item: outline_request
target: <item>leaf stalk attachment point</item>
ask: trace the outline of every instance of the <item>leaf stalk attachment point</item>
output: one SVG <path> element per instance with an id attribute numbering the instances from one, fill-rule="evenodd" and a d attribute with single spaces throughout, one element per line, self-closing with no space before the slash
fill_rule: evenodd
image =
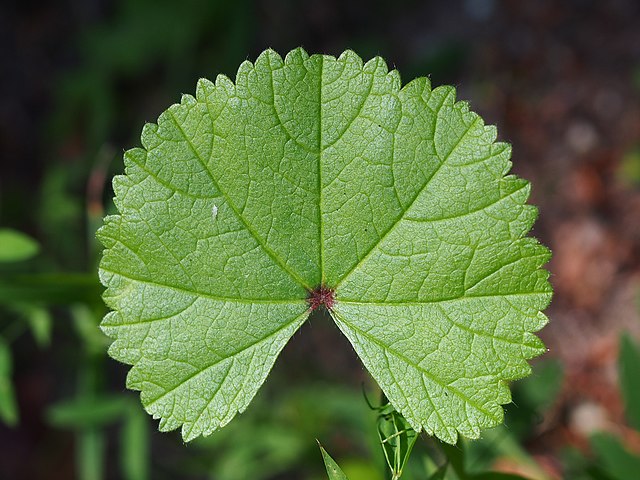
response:
<path id="1" fill-rule="evenodd" d="M 310 291 L 308 296 L 307 301 L 310 307 L 310 311 L 313 311 L 320 307 L 324 305 L 326 309 L 330 311 L 334 307 L 335 303 L 335 290 L 323 284 Z"/>

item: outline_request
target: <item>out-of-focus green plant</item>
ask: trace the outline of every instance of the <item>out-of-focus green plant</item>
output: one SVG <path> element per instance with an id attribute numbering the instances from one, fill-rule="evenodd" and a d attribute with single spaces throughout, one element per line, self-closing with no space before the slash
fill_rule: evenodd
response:
<path id="1" fill-rule="evenodd" d="M 18 414 L 16 405 L 14 389 L 11 381 L 12 369 L 12 364 L 11 353 L 8 346 L 4 340 L 0 338 L 0 419 L 9 426 L 15 426 L 18 421 Z"/>
<path id="2" fill-rule="evenodd" d="M 28 236 L 20 232 L 10 229 L 0 229 L 0 262 L 13 262 L 27 260 L 35 256 L 38 252 L 40 248 L 37 242 Z"/>
<path id="3" fill-rule="evenodd" d="M 593 455 L 588 457 L 574 448 L 567 448 L 563 453 L 563 457 L 566 467 L 566 477 L 578 480 L 594 479 L 599 480 L 625 480 L 636 478 L 640 469 L 640 452 L 632 452 L 622 443 L 619 437 L 610 432 L 601 431 L 593 433 L 590 439 L 590 445 Z M 625 414 L 630 426 L 640 435 L 640 375 L 638 375 L 640 362 L 640 348 L 628 333 L 624 333 L 620 336 L 618 364 L 619 386 L 625 408 Z"/>
<path id="4" fill-rule="evenodd" d="M 292 388 L 288 386 L 286 395 L 282 395 L 285 379 L 276 373 L 265 392 L 256 398 L 257 407 L 249 410 L 226 428 L 209 437 L 194 440 L 193 446 L 197 458 L 204 459 L 194 465 L 188 460 L 176 466 L 169 466 L 177 475 L 180 470 L 191 472 L 206 472 L 215 480 L 265 480 L 293 472 L 306 472 L 311 476 L 318 473 L 317 450 L 312 438 L 343 445 L 342 451 L 350 452 L 343 465 L 347 473 L 366 472 L 368 476 L 354 476 L 353 480 L 383 480 L 377 473 L 382 465 L 375 440 L 375 416 L 364 405 L 361 395 L 357 391 L 336 385 L 329 385 L 322 383 L 311 383 Z"/>
<path id="5" fill-rule="evenodd" d="M 75 398 L 64 400 L 49 409 L 48 423 L 57 428 L 72 428 L 76 433 L 77 456 L 77 475 L 82 480 L 97 480 L 105 478 L 106 433 L 104 429 L 114 423 L 121 423 L 120 436 L 120 477 L 129 480 L 143 480 L 149 478 L 148 419 L 128 394 L 107 395 L 102 385 L 102 361 L 105 357 L 109 339 L 96 327 L 105 309 L 100 299 L 101 288 L 93 275 L 41 272 L 38 266 L 28 266 L 27 262 L 35 258 L 41 250 L 37 242 L 22 233 L 2 228 L 0 236 L 0 314 L 3 318 L 0 332 L 0 420 L 10 426 L 18 425 L 19 417 L 11 375 L 12 365 L 10 345 L 29 330 L 39 348 L 50 348 L 54 320 L 50 313 L 51 305 L 65 306 L 80 345 L 76 352 L 79 381 Z"/>
<path id="6" fill-rule="evenodd" d="M 0 331 L 0 420 L 10 427 L 16 426 L 19 420 L 19 416 L 12 379 L 13 365 L 10 345 L 25 329 L 30 327 L 35 338 L 38 343 L 48 343 L 50 328 L 50 318 L 45 311 L 34 306 L 22 302 L 20 298 L 9 295 L 10 302 L 8 302 L 9 311 L 0 311 L 2 329 Z M 9 229 L 0 229 L 0 274 L 0 299 L 9 283 L 2 269 L 2 264 L 26 261 L 36 256 L 40 248 L 37 242 L 23 233 Z M 17 311 L 24 320 L 14 320 L 10 318 L 10 310 Z"/>
<path id="7" fill-rule="evenodd" d="M 630 149 L 622 156 L 617 173 L 621 182 L 631 187 L 636 187 L 640 186 L 640 146 L 636 146 Z"/>
<path id="8" fill-rule="evenodd" d="M 230 67 L 247 56 L 254 17 L 251 2 L 216 0 L 204 3 L 191 0 L 182 3 L 146 0 L 133 2 L 117 0 L 100 22 L 85 22 L 69 46 L 74 51 L 75 65 L 55 79 L 53 106 L 42 140 L 47 146 L 47 161 L 36 200 L 41 203 L 32 212 L 21 205 L 5 213 L 20 221 L 33 222 L 32 230 L 39 235 L 41 255 L 28 259 L 38 250 L 35 243 L 17 232 L 0 231 L 0 262 L 12 243 L 12 265 L 0 268 L 0 421 L 15 425 L 19 418 L 12 383 L 11 344 L 29 330 L 40 348 L 51 348 L 57 359 L 65 356 L 50 339 L 57 334 L 56 342 L 72 342 L 76 365 L 71 367 L 77 378 L 75 387 L 65 386 L 65 396 L 49 412 L 47 419 L 55 428 L 71 428 L 75 433 L 76 476 L 82 480 L 99 479 L 118 469 L 107 462 L 115 424 L 119 425 L 120 467 L 118 477 L 128 479 L 149 478 L 150 459 L 147 449 L 148 419 L 139 408 L 132 414 L 128 393 L 109 396 L 106 359 L 107 338 L 96 327 L 105 310 L 100 295 L 102 290 L 93 272 L 99 251 L 95 246 L 95 231 L 102 218 L 108 165 L 116 156 L 111 145 L 115 139 L 130 135 L 133 123 L 138 124 L 156 113 L 152 101 L 141 105 L 130 101 L 140 87 L 164 104 L 169 92 L 186 89 L 214 57 L 217 65 Z M 75 418 L 68 417 L 77 407 L 82 414 Z M 118 407 L 105 408 L 105 398 Z"/>
<path id="9" fill-rule="evenodd" d="M 507 406 L 505 424 L 485 432 L 481 439 L 472 441 L 461 439 L 455 447 L 432 439 L 416 443 L 417 452 L 406 463 L 408 467 L 401 470 L 403 480 L 421 480 L 426 478 L 430 480 L 518 480 L 527 479 L 546 480 L 550 478 L 522 446 L 522 442 L 534 434 L 545 413 L 552 405 L 561 387 L 563 374 L 561 364 L 554 360 L 545 360 L 537 364 L 532 375 L 516 384 L 513 389 L 513 403 Z M 378 427 L 378 442 L 382 447 L 385 458 L 402 458 L 403 448 L 394 449 L 389 442 L 384 441 L 390 431 L 387 427 L 382 428 Z M 528 472 L 529 477 L 492 471 L 493 464 L 501 458 L 518 465 Z M 393 422 L 393 417 L 388 410 L 392 408 L 388 404 L 377 411 L 383 415 L 378 417 L 378 422 Z M 408 435 L 407 440 L 413 438 L 404 425 L 400 428 L 396 427 L 398 433 L 404 431 Z M 400 478 L 395 472 L 390 462 L 390 478 Z"/>
<path id="10" fill-rule="evenodd" d="M 133 398 L 121 394 L 115 395 L 104 394 L 100 396 L 84 395 L 72 400 L 66 400 L 51 407 L 48 412 L 48 420 L 51 425 L 60 428 L 72 429 L 78 432 L 80 454 L 78 458 L 78 469 L 82 478 L 102 478 L 105 469 L 103 456 L 104 440 L 101 430 L 114 424 L 121 424 L 119 439 L 120 453 L 120 470 L 122 478 L 133 480 L 143 480 L 149 478 L 149 463 L 150 457 L 148 423 L 146 415 L 139 408 Z"/>

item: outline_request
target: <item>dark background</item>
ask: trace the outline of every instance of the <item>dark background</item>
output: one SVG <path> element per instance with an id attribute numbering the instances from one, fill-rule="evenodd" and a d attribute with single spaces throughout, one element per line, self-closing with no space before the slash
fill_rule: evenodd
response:
<path id="1" fill-rule="evenodd" d="M 533 233 L 555 253 L 549 267 L 556 294 L 548 313 L 551 322 L 540 334 L 550 349 L 544 360 L 561 366 L 561 384 L 541 415 L 517 441 L 541 467 L 538 478 L 564 478 L 572 466 L 563 452 L 572 450 L 593 459 L 590 435 L 604 430 L 620 440 L 628 451 L 640 455 L 640 434 L 628 426 L 618 386 L 617 360 L 620 331 L 640 336 L 638 294 L 640 287 L 640 3 L 633 0 L 510 1 L 454 0 L 443 2 L 403 0 L 388 1 L 291 0 L 73 1 L 47 2 L 5 0 L 0 8 L 0 226 L 21 230 L 40 242 L 41 252 L 34 260 L 0 270 L 0 276 L 21 273 L 81 274 L 94 279 L 100 250 L 93 236 L 103 214 L 111 209 L 110 176 L 122 171 L 122 150 L 136 145 L 144 121 L 152 121 L 184 92 L 193 93 L 197 79 L 224 73 L 233 78 L 238 65 L 270 46 L 283 55 L 300 45 L 310 53 L 339 54 L 349 47 L 365 59 L 378 55 L 400 71 L 404 82 L 427 74 L 435 85 L 450 83 L 488 123 L 497 124 L 500 138 L 513 144 L 513 171 L 533 182 L 532 202 L 540 207 L 540 216 Z M 358 390 L 367 377 L 348 344 L 329 323 L 318 317 L 294 337 L 252 409 L 259 411 L 230 433 L 184 447 L 177 434 L 159 434 L 148 419 L 149 453 L 141 447 L 152 478 L 321 478 L 322 465 L 313 440 L 317 437 L 339 458 L 364 470 L 359 478 L 378 478 L 356 459 L 378 456 L 375 446 L 359 437 L 369 418 Z M 107 395 L 137 412 L 136 395 L 124 390 L 125 368 L 106 358 L 104 341 L 95 327 L 104 312 L 95 291 L 82 282 L 75 298 L 59 301 L 36 298 L 51 314 L 52 341 L 40 347 L 26 331 L 14 330 L 15 309 L 0 310 L 0 333 L 10 340 L 14 366 L 13 380 L 20 411 L 20 423 L 12 428 L 0 425 L 0 479 L 100 478 L 87 476 L 92 464 L 108 478 L 121 478 L 121 415 L 109 420 L 62 421 L 52 408 L 78 399 L 85 402 Z M 509 469 L 519 462 L 497 454 L 494 464 Z M 242 469 L 252 462 L 263 466 L 242 475 Z M 374 470 L 383 471 L 379 458 Z"/>

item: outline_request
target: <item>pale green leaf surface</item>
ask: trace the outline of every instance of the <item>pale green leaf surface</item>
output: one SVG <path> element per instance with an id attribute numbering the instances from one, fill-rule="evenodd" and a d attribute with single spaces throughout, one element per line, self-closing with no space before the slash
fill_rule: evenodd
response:
<path id="1" fill-rule="evenodd" d="M 201 79 L 195 97 L 186 95 L 142 131 L 142 147 L 125 153 L 126 174 L 113 180 L 119 214 L 107 217 L 99 235 L 106 248 L 100 270 L 107 304 L 114 310 L 103 321 L 103 330 L 115 340 L 110 349 L 111 356 L 132 365 L 127 386 L 141 391 L 142 402 L 164 431 L 181 427 L 185 440 L 215 431 L 245 409 L 264 380 L 282 348 L 308 316 L 307 293 L 323 283 L 337 292 L 331 315 L 395 407 L 413 427 L 453 443 L 459 433 L 475 439 L 482 429 L 502 422 L 502 404 L 511 401 L 506 382 L 529 374 L 527 360 L 545 351 L 534 333 L 546 323 L 543 311 L 552 293 L 542 266 L 549 258 L 549 251 L 527 235 L 536 217 L 536 208 L 525 204 L 530 190 L 528 183 L 509 174 L 510 146 L 496 141 L 496 129 L 488 126 L 462 102 L 456 103 L 453 87 L 432 88 L 424 77 L 401 87 L 399 75 L 377 57 L 365 64 L 350 50 L 339 57 L 313 55 L 296 48 L 284 60 L 271 50 L 240 66 L 235 83 L 221 75 L 214 83 Z"/>
<path id="2" fill-rule="evenodd" d="M 329 480 L 347 480 L 349 479 L 337 463 L 326 451 L 320 444 L 319 445 Z"/>
<path id="3" fill-rule="evenodd" d="M 10 262 L 21 261 L 29 259 L 36 255 L 40 248 L 38 243 L 30 237 L 18 231 L 4 228 L 0 228 L 0 262 Z"/>

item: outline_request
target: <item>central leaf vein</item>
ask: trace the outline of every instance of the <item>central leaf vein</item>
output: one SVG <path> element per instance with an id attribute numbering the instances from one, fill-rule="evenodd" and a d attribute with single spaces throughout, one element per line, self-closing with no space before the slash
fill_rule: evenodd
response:
<path id="1" fill-rule="evenodd" d="M 322 92 L 324 57 L 320 55 L 320 69 L 318 91 L 318 162 L 318 193 L 319 197 L 318 202 L 318 217 L 319 239 L 319 253 L 320 259 L 321 281 L 324 285 L 325 276 L 324 261 L 325 256 L 324 251 L 323 212 L 323 200 L 322 161 L 323 155 L 322 157 L 323 148 L 322 143 L 323 139 L 322 132 L 323 131 L 322 118 L 323 99 Z"/>

